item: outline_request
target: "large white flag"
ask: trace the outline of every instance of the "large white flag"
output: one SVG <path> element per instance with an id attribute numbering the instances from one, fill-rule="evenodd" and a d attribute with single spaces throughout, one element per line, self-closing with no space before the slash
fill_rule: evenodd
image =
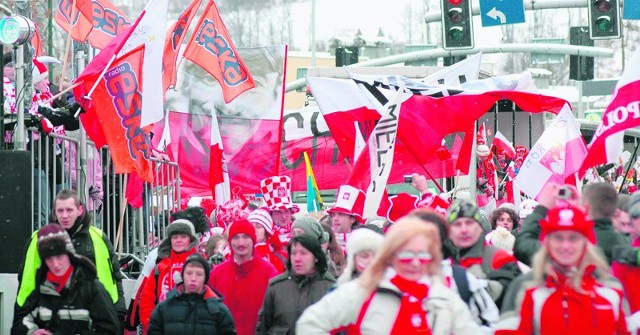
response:
<path id="1" fill-rule="evenodd" d="M 145 44 L 142 78 L 142 104 L 141 127 L 144 127 L 152 123 L 162 120 L 164 116 L 163 107 L 162 63 L 166 30 L 166 26 L 168 7 L 168 0 L 150 0 L 146 7 L 146 13 L 122 49 L 120 55 L 123 55 L 141 44 Z"/>
<path id="2" fill-rule="evenodd" d="M 392 169 L 398 125 L 402 99 L 405 96 L 403 87 L 395 93 L 395 97 L 386 104 L 381 112 L 382 116 L 369 138 L 367 142 L 368 152 L 363 150 L 361 155 L 368 154 L 369 156 L 370 173 L 371 179 L 367 189 L 365 203 L 363 213 L 363 217 L 372 217 L 376 215 L 382 199 L 385 194 L 387 182 Z"/>
<path id="3" fill-rule="evenodd" d="M 581 135 L 579 127 L 568 105 L 565 105 L 550 126 L 546 128 L 542 135 L 531 149 L 524 161 L 515 180 L 516 184 L 530 197 L 536 198 L 545 184 L 552 182 L 564 184 L 566 178 L 577 172 L 586 155 L 586 148 L 584 140 Z"/>

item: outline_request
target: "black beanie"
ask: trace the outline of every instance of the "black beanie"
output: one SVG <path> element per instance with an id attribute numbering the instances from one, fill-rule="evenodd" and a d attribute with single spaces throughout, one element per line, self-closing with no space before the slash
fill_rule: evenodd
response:
<path id="1" fill-rule="evenodd" d="M 209 263 L 200 253 L 197 252 L 187 257 L 183 265 L 182 272 L 182 277 L 184 282 L 184 271 L 187 265 L 191 263 L 199 263 L 202 268 L 204 269 L 205 273 L 205 279 L 204 283 L 207 284 L 209 278 L 209 274 L 211 270 L 211 267 Z"/>

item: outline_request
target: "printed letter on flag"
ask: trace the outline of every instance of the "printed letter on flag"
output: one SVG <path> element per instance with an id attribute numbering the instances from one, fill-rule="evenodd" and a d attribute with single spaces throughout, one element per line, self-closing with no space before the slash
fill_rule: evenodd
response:
<path id="1" fill-rule="evenodd" d="M 153 182 L 153 170 L 150 163 L 151 149 L 149 137 L 140 127 L 142 89 L 141 80 L 144 46 L 140 46 L 122 57 L 118 58 L 104 74 L 102 80 L 97 77 L 84 77 L 78 90 L 88 92 L 97 80 L 98 84 L 92 95 L 92 104 L 85 107 L 86 113 L 81 114 L 81 120 L 87 131 L 88 136 L 93 139 L 92 135 L 93 127 L 99 124 L 114 163 L 116 173 L 136 172 L 144 180 Z"/>
<path id="2" fill-rule="evenodd" d="M 588 169 L 597 165 L 608 163 L 616 163 L 623 150 L 623 144 L 624 130 L 636 127 L 640 125 L 640 99 L 638 93 L 640 90 L 640 48 L 638 48 L 633 56 L 631 61 L 626 63 L 626 67 L 622 75 L 615 88 L 612 99 L 604 113 L 601 122 L 597 128 L 591 141 L 587 155 L 580 170 L 579 176 L 582 178 Z"/>
<path id="3" fill-rule="evenodd" d="M 392 168 L 399 120 L 400 116 L 401 102 L 404 95 L 404 86 L 396 94 L 395 98 L 389 101 L 384 107 L 384 113 L 367 141 L 368 152 L 366 146 L 356 162 L 356 165 L 360 164 L 360 157 L 367 154 L 369 155 L 369 167 L 371 180 L 366 192 L 365 204 L 363 213 L 365 217 L 376 216 L 382 199 L 385 194 L 387 182 Z M 354 171 L 360 170 L 354 167 Z"/>
<path id="4" fill-rule="evenodd" d="M 141 125 L 143 127 L 161 120 L 164 118 L 163 100 L 159 98 L 164 96 L 162 81 L 162 63 L 163 57 L 164 39 L 166 35 L 166 17 L 168 10 L 168 0 L 150 0 L 146 7 L 146 13 L 132 33 L 130 37 L 123 47 L 121 53 L 125 53 L 134 48 L 140 45 L 145 45 L 144 61 L 143 68 L 143 89 Z"/>
<path id="5" fill-rule="evenodd" d="M 81 42 L 85 42 L 89 34 L 93 28 L 93 12 L 91 0 L 59 0 L 57 11 L 55 18 L 56 23 L 64 30 L 71 35 L 74 40 Z"/>
<path id="6" fill-rule="evenodd" d="M 248 68 L 238 53 L 232 41 L 213 1 L 210 0 L 204 12 L 193 33 L 184 53 L 184 57 L 201 67 L 214 77 L 222 87 L 224 99 L 226 103 L 230 102 L 243 92 L 256 86 L 255 85 Z"/>
<path id="7" fill-rule="evenodd" d="M 568 105 L 565 105 L 549 127 L 544 132 L 532 148 L 523 163 L 515 180 L 520 189 L 530 197 L 536 198 L 545 184 L 552 182 L 564 184 L 566 178 L 577 172 L 586 154 L 586 147 L 577 123 Z"/>
<path id="8" fill-rule="evenodd" d="M 89 43 L 95 48 L 102 49 L 114 38 L 122 33 L 131 24 L 122 12 L 113 4 L 108 0 L 93 0 L 93 14 L 92 19 L 93 29 L 89 37 Z"/>

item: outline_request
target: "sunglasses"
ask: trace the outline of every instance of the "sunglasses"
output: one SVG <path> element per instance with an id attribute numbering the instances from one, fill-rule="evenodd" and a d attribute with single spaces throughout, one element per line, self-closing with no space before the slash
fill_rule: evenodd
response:
<path id="1" fill-rule="evenodd" d="M 422 264 L 426 264 L 430 262 L 434 257 L 430 253 L 425 251 L 419 252 L 405 251 L 401 251 L 396 254 L 396 258 L 399 262 L 404 263 L 411 263 L 415 258 Z"/>

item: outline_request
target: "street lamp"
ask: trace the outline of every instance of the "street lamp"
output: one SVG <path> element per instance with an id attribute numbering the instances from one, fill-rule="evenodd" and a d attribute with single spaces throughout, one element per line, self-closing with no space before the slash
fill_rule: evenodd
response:
<path id="1" fill-rule="evenodd" d="M 16 95 L 16 106 L 17 122 L 14 139 L 14 148 L 20 150 L 26 150 L 26 136 L 24 122 L 25 117 L 23 107 L 25 99 L 24 92 L 24 59 L 23 44 L 28 43 L 35 31 L 35 26 L 31 20 L 21 15 L 14 15 L 3 18 L 0 22 L 0 44 L 13 46 L 14 58 L 14 67 L 16 75 L 15 81 Z M 27 101 L 31 102 L 31 96 Z"/>

